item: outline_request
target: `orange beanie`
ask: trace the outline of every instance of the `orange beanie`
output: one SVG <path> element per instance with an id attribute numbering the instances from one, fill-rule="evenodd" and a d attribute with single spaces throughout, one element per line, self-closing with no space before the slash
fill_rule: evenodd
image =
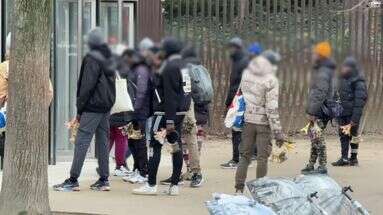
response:
<path id="1" fill-rule="evenodd" d="M 319 55 L 326 58 L 330 58 L 332 51 L 330 43 L 326 41 L 322 42 L 321 42 L 315 45 L 314 49 L 314 53 L 315 53 Z"/>

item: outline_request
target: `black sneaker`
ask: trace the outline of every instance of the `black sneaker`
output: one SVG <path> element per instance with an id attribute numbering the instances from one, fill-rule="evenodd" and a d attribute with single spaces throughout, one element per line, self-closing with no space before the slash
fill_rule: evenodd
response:
<path id="1" fill-rule="evenodd" d="M 352 166 L 359 166 L 359 163 L 357 158 L 351 158 L 349 161 L 349 165 Z"/>
<path id="2" fill-rule="evenodd" d="M 315 173 L 322 174 L 328 174 L 328 171 L 326 166 L 318 166 L 318 167 L 315 171 Z"/>
<path id="3" fill-rule="evenodd" d="M 305 175 L 307 174 L 311 174 L 314 173 L 314 166 L 309 164 L 305 167 L 305 168 L 301 170 L 301 173 Z"/>
<path id="4" fill-rule="evenodd" d="M 53 188 L 55 191 L 68 192 L 76 191 L 80 191 L 80 189 L 78 181 L 74 182 L 72 180 L 68 179 L 66 179 L 62 184 L 58 184 L 53 186 Z"/>
<path id="5" fill-rule="evenodd" d="M 160 181 L 161 186 L 162 185 L 170 185 L 171 183 L 171 177 L 168 177 L 170 178 Z"/>
<path id="6" fill-rule="evenodd" d="M 222 164 L 221 163 L 221 167 L 224 169 L 236 169 L 238 166 L 238 162 L 231 160 L 226 163 Z"/>
<path id="7" fill-rule="evenodd" d="M 203 179 L 202 174 L 196 173 L 194 174 L 193 174 L 190 185 L 191 187 L 196 188 L 201 186 L 203 182 Z"/>
<path id="8" fill-rule="evenodd" d="M 109 181 L 99 180 L 98 181 L 91 185 L 90 188 L 91 189 L 97 191 L 110 191 L 111 188 L 110 187 Z"/>
<path id="9" fill-rule="evenodd" d="M 346 159 L 341 158 L 337 161 L 332 163 L 333 166 L 347 166 L 351 163 Z"/>
<path id="10" fill-rule="evenodd" d="M 170 178 L 160 181 L 161 186 L 162 185 L 171 185 L 172 179 L 171 181 L 171 177 L 168 177 Z M 183 179 L 181 178 L 178 184 L 179 185 L 184 185 L 185 183 Z"/>

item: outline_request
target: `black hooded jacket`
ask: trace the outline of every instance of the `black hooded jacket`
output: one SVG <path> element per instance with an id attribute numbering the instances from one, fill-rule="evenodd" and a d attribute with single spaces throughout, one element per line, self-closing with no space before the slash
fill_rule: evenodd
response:
<path id="1" fill-rule="evenodd" d="M 365 79 L 356 60 L 352 58 L 348 58 L 345 63 L 352 69 L 351 73 L 344 76 L 339 77 L 338 82 L 338 91 L 343 109 L 342 116 L 345 117 L 350 117 L 352 122 L 358 124 L 361 118 L 363 111 L 364 107 L 366 104 L 368 95 L 366 86 Z"/>
<path id="2" fill-rule="evenodd" d="M 182 48 L 182 44 L 175 39 L 171 38 L 167 38 L 163 43 L 162 48 L 166 55 L 166 59 L 163 63 L 158 75 L 157 73 L 153 80 L 154 89 L 153 96 L 153 108 L 154 114 L 160 114 L 164 113 L 166 121 L 166 123 L 174 123 L 177 115 L 184 114 L 190 107 L 190 96 L 189 98 L 185 95 L 184 88 L 184 82 L 182 73 L 182 69 L 185 68 L 185 64 L 183 60 L 181 55 L 179 54 Z"/>
<path id="3" fill-rule="evenodd" d="M 77 111 L 79 116 L 84 112 L 88 112 L 105 113 L 109 112 L 114 104 L 116 95 L 115 88 L 115 75 L 113 67 L 112 54 L 107 44 L 92 48 L 88 54 L 84 57 L 81 68 L 79 78 L 77 85 Z"/>
<path id="4" fill-rule="evenodd" d="M 225 103 L 226 107 L 229 107 L 231 104 L 240 84 L 243 72 L 246 68 L 248 65 L 250 60 L 248 55 L 242 50 L 239 50 L 231 56 L 232 63 L 232 67 L 230 77 L 230 84 L 229 89 Z"/>
<path id="5" fill-rule="evenodd" d="M 331 59 L 325 59 L 318 62 L 314 65 L 313 70 L 311 74 L 311 79 L 306 111 L 308 115 L 314 116 L 320 119 L 326 118 L 322 110 L 322 106 L 328 101 L 333 99 L 334 95 L 334 88 L 333 83 L 336 65 Z"/>
<path id="6" fill-rule="evenodd" d="M 195 116 L 197 124 L 198 125 L 204 125 L 208 123 L 209 117 L 209 105 L 207 104 L 198 104 L 194 103 Z M 182 57 L 184 60 L 185 64 L 201 65 L 201 61 L 198 59 L 196 50 L 192 47 L 188 47 L 190 48 L 185 48 L 182 52 Z"/>

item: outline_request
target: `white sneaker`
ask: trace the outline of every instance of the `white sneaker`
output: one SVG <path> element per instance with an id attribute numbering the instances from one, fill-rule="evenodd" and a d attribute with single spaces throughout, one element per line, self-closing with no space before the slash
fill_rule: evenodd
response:
<path id="1" fill-rule="evenodd" d="M 114 176 L 122 177 L 126 176 L 126 173 L 121 169 L 115 169 L 114 172 Z"/>
<path id="2" fill-rule="evenodd" d="M 133 184 L 141 184 L 146 183 L 148 179 L 147 178 L 140 175 L 141 174 L 137 174 L 133 177 L 131 177 L 128 179 L 128 183 L 129 182 Z"/>
<path id="3" fill-rule="evenodd" d="M 134 171 L 136 172 L 133 172 L 123 177 L 122 176 L 123 181 L 128 182 L 130 182 L 130 179 L 133 178 L 137 177 L 137 175 L 139 175 L 138 171 Z"/>
<path id="4" fill-rule="evenodd" d="M 144 177 L 139 174 L 138 174 L 136 178 L 137 181 L 135 182 L 138 184 L 143 184 L 147 182 L 148 180 L 148 178 L 146 177 Z"/>
<path id="5" fill-rule="evenodd" d="M 177 185 L 171 185 L 166 191 L 165 189 L 163 193 L 167 195 L 174 196 L 178 196 L 179 194 L 179 186 Z"/>
<path id="6" fill-rule="evenodd" d="M 128 168 L 129 167 L 121 166 L 120 169 L 127 175 L 134 173 L 133 172 L 133 171 Z"/>
<path id="7" fill-rule="evenodd" d="M 157 195 L 157 186 L 151 186 L 147 183 L 143 186 L 142 186 L 139 188 L 133 190 L 133 194 L 140 195 Z"/>

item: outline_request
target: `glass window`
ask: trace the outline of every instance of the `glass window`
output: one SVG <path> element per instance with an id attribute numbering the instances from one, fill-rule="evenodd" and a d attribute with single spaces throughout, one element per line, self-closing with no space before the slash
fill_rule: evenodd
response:
<path id="1" fill-rule="evenodd" d="M 134 3 L 124 3 L 122 7 L 122 15 L 121 26 L 119 26 L 118 13 L 118 5 L 117 1 L 114 2 L 101 2 L 100 7 L 100 25 L 104 31 L 105 36 L 109 44 L 113 49 L 119 42 L 119 29 L 121 29 L 122 34 L 121 36 L 122 40 L 121 42 L 126 45 L 130 47 L 134 47 L 134 35 L 135 37 L 134 28 Z"/>
<path id="2" fill-rule="evenodd" d="M 76 115 L 76 87 L 78 72 L 78 60 L 77 56 L 78 52 L 78 5 L 77 1 L 58 1 L 56 5 L 56 58 L 55 89 L 56 89 L 55 98 L 55 138 L 57 157 L 59 160 L 67 156 L 72 156 L 73 145 L 69 141 L 69 130 L 64 126 L 66 122 Z"/>
<path id="3" fill-rule="evenodd" d="M 101 2 L 100 5 L 101 6 L 100 11 L 100 25 L 104 32 L 104 35 L 106 39 L 107 37 L 107 41 L 112 48 L 119 43 L 118 42 L 118 6 L 117 2 Z"/>

